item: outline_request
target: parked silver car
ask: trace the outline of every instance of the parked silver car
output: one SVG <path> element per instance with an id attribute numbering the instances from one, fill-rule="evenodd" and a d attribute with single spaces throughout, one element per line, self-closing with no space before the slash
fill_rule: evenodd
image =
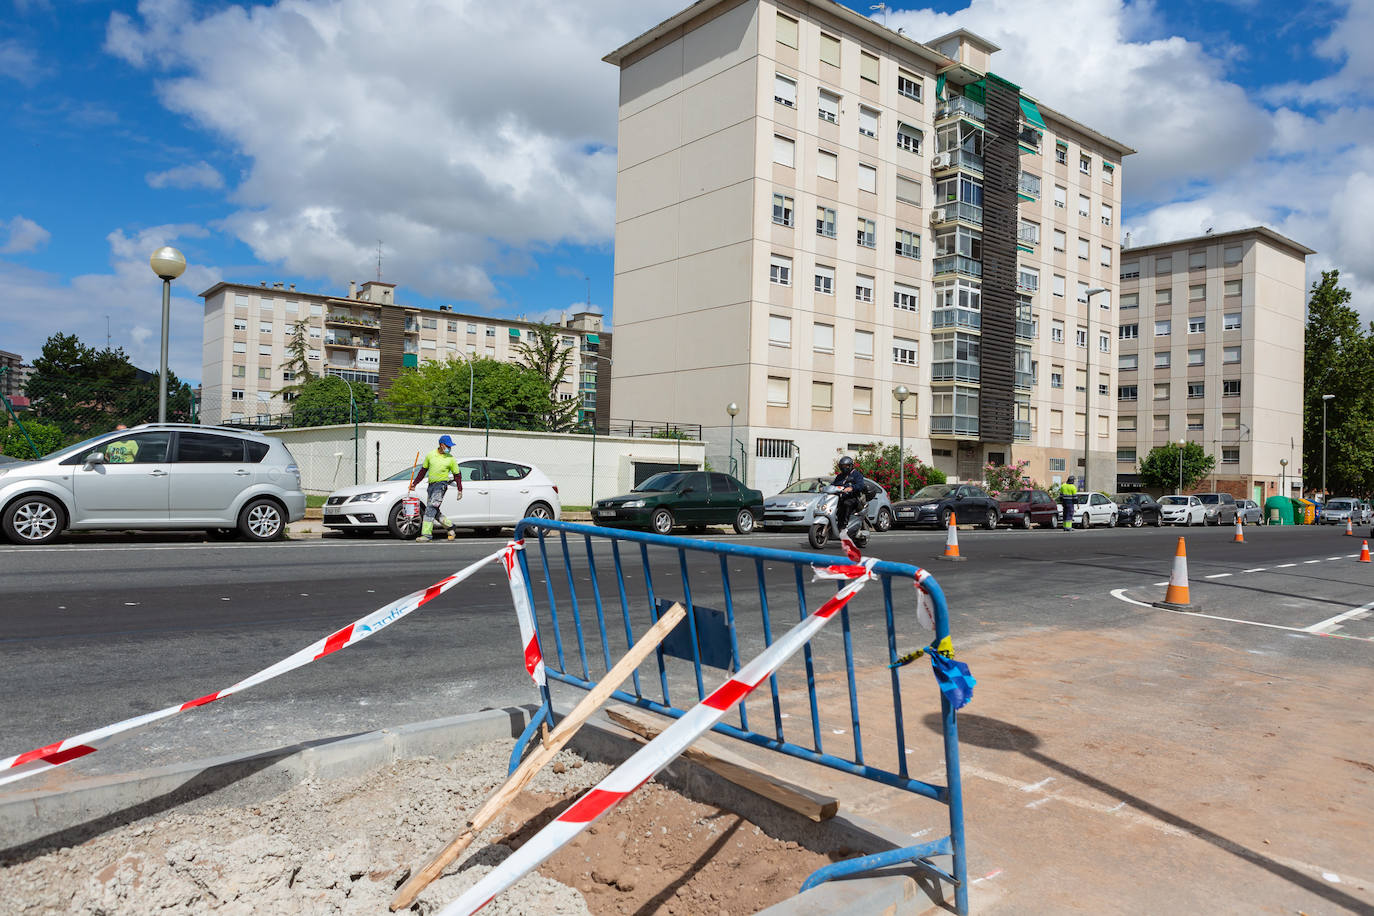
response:
<path id="1" fill-rule="evenodd" d="M 779 493 L 764 500 L 764 514 L 762 526 L 768 529 L 798 528 L 809 531 L 814 519 L 814 512 L 823 495 L 821 491 L 833 478 L 817 477 L 800 478 Z M 893 511 L 890 499 L 886 491 L 879 487 L 879 495 L 869 500 L 865 512 L 874 529 L 881 532 L 889 530 L 893 523 Z"/>
<path id="2" fill-rule="evenodd" d="M 1261 523 L 1263 519 L 1263 510 L 1255 500 L 1245 499 L 1236 499 L 1237 513 L 1242 519 L 1244 524 L 1249 525 L 1257 525 Z"/>
<path id="3" fill-rule="evenodd" d="M 1204 525 L 1234 525 L 1238 512 L 1235 499 L 1230 493 L 1214 492 L 1197 494 L 1197 499 L 1205 506 L 1204 519 Z"/>
<path id="4" fill-rule="evenodd" d="M 298 467 L 284 443 L 256 432 L 188 424 L 147 424 L 96 436 L 34 461 L 0 467 L 0 523 L 10 542 L 37 546 L 52 541 L 65 530 L 185 529 L 236 530 L 249 540 L 266 541 L 282 537 L 288 523 L 304 517 L 305 501 Z"/>
<path id="5" fill-rule="evenodd" d="M 1348 520 L 1353 524 L 1362 524 L 1364 520 L 1363 508 L 1360 502 L 1352 498 L 1333 498 L 1328 500 L 1323 509 L 1320 520 L 1320 524 L 1343 524 Z"/>

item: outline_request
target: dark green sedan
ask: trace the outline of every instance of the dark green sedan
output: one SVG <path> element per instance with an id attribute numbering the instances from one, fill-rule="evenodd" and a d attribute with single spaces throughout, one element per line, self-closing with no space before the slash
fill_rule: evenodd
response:
<path id="1" fill-rule="evenodd" d="M 676 526 L 685 526 L 689 531 L 698 532 L 710 524 L 732 524 L 738 534 L 750 534 L 763 516 L 763 496 L 761 491 L 750 489 L 734 477 L 724 473 L 686 470 L 659 473 L 645 480 L 628 494 L 597 501 L 592 510 L 593 521 L 600 526 L 646 528 L 658 534 L 667 534 Z"/>

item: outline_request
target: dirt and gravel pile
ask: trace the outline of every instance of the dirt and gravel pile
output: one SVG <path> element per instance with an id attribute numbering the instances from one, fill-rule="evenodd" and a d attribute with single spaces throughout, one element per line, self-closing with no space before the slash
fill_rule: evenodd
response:
<path id="1" fill-rule="evenodd" d="M 473 747 L 448 760 L 422 759 L 399 762 L 361 777 L 303 782 L 268 802 L 147 818 L 70 848 L 10 850 L 0 862 L 0 909 L 14 914 L 144 914 L 158 912 L 237 914 L 384 914 L 397 886 L 463 827 L 465 819 L 504 778 L 511 741 Z M 773 837 L 738 815 L 687 798 L 651 782 L 483 911 L 495 914 L 747 914 L 794 895 L 805 875 L 831 858 Z M 433 913 L 458 896 L 610 770 L 564 750 L 453 868 L 420 896 L 412 912 Z"/>

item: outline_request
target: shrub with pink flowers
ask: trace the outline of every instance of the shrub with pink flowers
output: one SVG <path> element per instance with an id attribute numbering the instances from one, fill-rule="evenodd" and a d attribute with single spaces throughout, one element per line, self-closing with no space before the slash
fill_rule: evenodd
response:
<path id="1" fill-rule="evenodd" d="M 1008 465 L 985 464 L 983 470 L 985 486 L 990 495 L 996 498 L 1009 491 L 1030 487 L 1032 483 L 1026 472 L 1030 463 L 1027 459 Z"/>
<path id="2" fill-rule="evenodd" d="M 877 443 L 870 443 L 861 448 L 854 456 L 855 462 L 865 477 L 874 480 L 887 490 L 892 500 L 900 498 L 899 486 L 903 462 L 905 466 L 905 485 L 907 496 L 929 484 L 946 483 L 946 476 L 944 472 L 919 460 L 908 451 L 903 456 L 896 445 L 883 446 Z"/>

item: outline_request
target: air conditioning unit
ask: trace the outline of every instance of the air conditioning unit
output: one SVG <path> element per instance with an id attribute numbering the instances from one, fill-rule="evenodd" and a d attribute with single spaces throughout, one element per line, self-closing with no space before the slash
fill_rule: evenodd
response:
<path id="1" fill-rule="evenodd" d="M 936 154 L 933 161 L 933 166 L 937 169 L 949 167 L 952 161 L 951 153 L 945 152 Z"/>
<path id="2" fill-rule="evenodd" d="M 951 207 L 935 207 L 932 211 L 932 224 L 938 224 L 950 221 L 954 218 L 954 209 Z"/>

